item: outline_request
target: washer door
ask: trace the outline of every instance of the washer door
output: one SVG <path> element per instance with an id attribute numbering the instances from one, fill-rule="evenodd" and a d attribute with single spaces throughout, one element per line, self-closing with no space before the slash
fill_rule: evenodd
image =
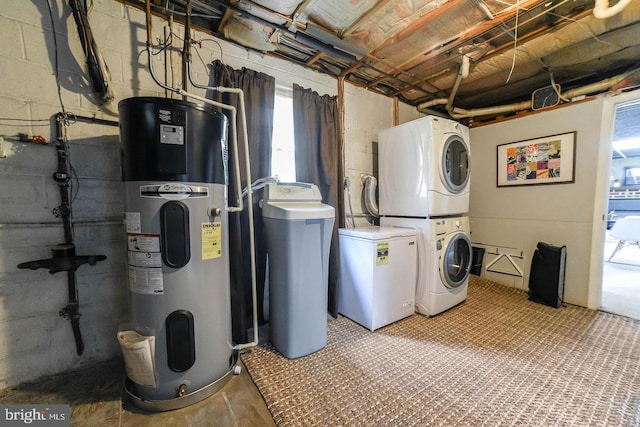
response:
<path id="1" fill-rule="evenodd" d="M 467 145 L 460 135 L 450 135 L 446 141 L 443 148 L 442 160 L 441 177 L 448 190 L 455 194 L 459 193 L 464 190 L 469 179 L 469 151 Z"/>
<path id="2" fill-rule="evenodd" d="M 469 274 L 472 262 L 472 248 L 471 243 L 466 233 L 462 232 L 456 232 L 447 235 L 442 241 L 442 247 L 439 259 L 440 263 L 439 268 L 442 281 L 445 286 L 449 288 L 456 288 L 464 284 Z"/>

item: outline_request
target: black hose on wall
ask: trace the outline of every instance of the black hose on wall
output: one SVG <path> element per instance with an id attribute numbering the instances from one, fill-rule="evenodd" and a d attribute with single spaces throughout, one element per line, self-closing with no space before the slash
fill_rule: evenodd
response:
<path id="1" fill-rule="evenodd" d="M 73 12 L 74 19 L 78 28 L 79 35 L 84 52 L 87 58 L 87 63 L 88 71 L 93 91 L 96 93 L 101 104 L 109 103 L 113 99 L 113 95 L 109 86 L 109 70 L 101 54 L 93 37 L 91 28 L 88 20 L 86 4 L 81 2 L 81 0 L 68 0 Z"/>

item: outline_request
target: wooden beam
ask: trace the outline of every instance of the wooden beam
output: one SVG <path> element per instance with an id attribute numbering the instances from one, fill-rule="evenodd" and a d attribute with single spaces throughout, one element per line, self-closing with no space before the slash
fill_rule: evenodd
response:
<path id="1" fill-rule="evenodd" d="M 228 8 L 226 8 L 224 13 L 221 19 L 221 21 L 217 29 L 218 33 L 220 33 L 224 34 L 224 29 L 233 14 L 232 10 Z"/>
<path id="2" fill-rule="evenodd" d="M 306 64 L 310 66 L 316 62 L 324 56 L 326 55 L 322 52 L 319 51 L 308 60 L 307 59 Z"/>

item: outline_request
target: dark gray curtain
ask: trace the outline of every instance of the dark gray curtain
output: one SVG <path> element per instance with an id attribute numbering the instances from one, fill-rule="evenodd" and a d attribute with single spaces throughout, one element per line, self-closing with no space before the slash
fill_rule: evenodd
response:
<path id="1" fill-rule="evenodd" d="M 270 175 L 274 103 L 275 95 L 275 79 L 269 75 L 244 68 L 236 70 L 215 60 L 210 66 L 210 86 L 221 86 L 242 89 L 244 93 L 247 121 L 251 177 L 252 181 Z M 231 296 L 232 301 L 233 339 L 236 343 L 247 341 L 247 329 L 251 324 L 251 281 L 248 213 L 245 198 L 245 210 L 238 214 L 233 212 L 229 217 L 230 238 Z M 258 205 L 260 193 L 254 193 L 253 205 L 255 242 L 257 293 L 258 305 L 258 323 L 264 323 L 263 309 L 264 291 L 264 282 L 266 267 L 266 248 L 261 210 Z M 239 135 L 238 146 L 242 188 L 246 187 L 247 183 L 244 141 L 241 125 L 238 121 L 237 130 Z M 234 94 L 225 94 L 211 90 L 206 97 L 239 108 L 239 96 Z M 235 192 L 234 171 L 232 159 L 232 147 L 229 147 L 229 200 L 232 204 Z M 222 111 L 231 121 L 231 113 L 227 110 Z"/>
<path id="2" fill-rule="evenodd" d="M 293 95 L 294 142 L 295 146 L 296 180 L 300 182 L 307 182 L 315 184 L 319 187 L 323 198 L 323 202 L 334 207 L 336 215 L 332 238 L 329 263 L 328 312 L 336 318 L 338 312 L 337 289 L 339 273 L 339 252 L 338 229 L 343 210 L 341 200 L 341 170 L 340 166 L 341 150 L 337 97 L 325 95 L 321 96 L 317 93 L 294 84 Z"/>

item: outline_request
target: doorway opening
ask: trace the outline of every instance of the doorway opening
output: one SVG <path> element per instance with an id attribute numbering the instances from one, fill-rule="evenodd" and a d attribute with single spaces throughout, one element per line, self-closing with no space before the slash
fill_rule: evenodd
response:
<path id="1" fill-rule="evenodd" d="M 607 227 L 604 252 L 601 310 L 623 315 L 640 320 L 640 99 L 617 105 L 615 112 L 607 212 Z"/>

